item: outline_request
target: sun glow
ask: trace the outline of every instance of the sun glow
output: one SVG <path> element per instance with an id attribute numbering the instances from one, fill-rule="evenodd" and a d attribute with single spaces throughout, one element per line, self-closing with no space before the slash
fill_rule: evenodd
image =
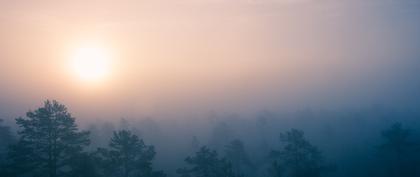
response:
<path id="1" fill-rule="evenodd" d="M 73 73 L 80 79 L 84 81 L 94 83 L 92 82 L 97 82 L 102 81 L 108 77 L 111 71 L 111 57 L 107 50 L 103 48 L 95 46 L 84 46 L 76 49 L 73 54 L 70 61 L 71 68 Z"/>

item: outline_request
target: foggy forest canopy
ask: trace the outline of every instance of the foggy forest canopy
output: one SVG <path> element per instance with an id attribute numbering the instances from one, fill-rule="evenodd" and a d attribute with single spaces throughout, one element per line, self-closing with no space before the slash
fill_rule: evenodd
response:
<path id="1" fill-rule="evenodd" d="M 420 0 L 174 0 L 83 0 L 61 1 L 53 0 L 19 1 L 0 0 L 0 177 L 420 177 Z"/>
<path id="2" fill-rule="evenodd" d="M 25 116 L 16 118 L 14 124 L 0 122 L 0 176 L 9 177 L 159 177 L 167 176 L 194 177 L 300 177 L 334 176 L 353 177 L 373 176 L 412 177 L 420 175 L 420 151 L 419 112 L 411 110 L 396 110 L 377 105 L 362 109 L 334 111 L 304 109 L 293 112 L 280 112 L 265 110 L 245 116 L 239 114 L 211 112 L 203 117 L 179 119 L 155 119 L 151 117 L 144 117 L 112 121 L 102 120 L 94 121 L 80 126 L 65 105 L 56 101 L 46 101 L 37 109 L 28 111 Z"/>

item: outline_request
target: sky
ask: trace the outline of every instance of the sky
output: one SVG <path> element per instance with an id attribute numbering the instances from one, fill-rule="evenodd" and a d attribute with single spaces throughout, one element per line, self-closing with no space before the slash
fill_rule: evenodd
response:
<path id="1" fill-rule="evenodd" d="M 58 1 L 52 0 L 28 1 L 18 0 L 12 1 L 0 0 L 0 113 L 5 119 L 23 115 L 27 111 L 41 106 L 43 100 L 55 99 L 67 105 L 74 115 L 84 118 L 117 118 L 180 112 L 208 111 L 249 112 L 267 109 L 331 108 L 362 107 L 376 104 L 415 109 L 420 106 L 420 10 L 420 2 L 413 0 L 177 0 L 91 0 Z M 73 74 L 68 63 L 76 48 L 92 42 L 107 51 L 113 62 L 108 76 L 99 84 L 83 82 Z"/>

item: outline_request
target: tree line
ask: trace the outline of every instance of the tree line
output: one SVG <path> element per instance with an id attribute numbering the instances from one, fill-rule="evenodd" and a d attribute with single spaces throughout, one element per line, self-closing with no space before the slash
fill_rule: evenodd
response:
<path id="1" fill-rule="evenodd" d="M 56 101 L 45 101 L 43 106 L 33 111 L 28 111 L 25 117 L 16 118 L 16 123 L 19 128 L 16 137 L 9 127 L 0 124 L 0 176 L 9 177 L 163 177 L 168 176 L 164 171 L 155 169 L 153 162 L 157 153 L 153 145 L 149 145 L 130 130 L 122 130 L 114 131 L 106 147 L 101 147 L 94 150 L 87 150 L 90 143 L 90 132 L 79 129 L 74 118 L 63 104 Z M 200 146 L 195 136 L 192 143 L 196 152 L 190 156 L 186 157 L 184 162 L 180 162 L 180 167 L 176 172 L 180 177 L 239 177 L 256 176 L 279 177 L 318 177 L 331 175 L 338 168 L 333 163 L 329 163 L 321 150 L 306 139 L 303 130 L 293 129 L 279 134 L 279 142 L 283 145 L 277 149 L 270 149 L 262 162 L 256 162 L 250 156 L 243 141 L 237 138 L 225 145 L 222 153 L 206 146 Z M 401 123 L 397 123 L 382 132 L 383 142 L 375 147 L 382 170 L 366 175 L 393 176 L 419 176 L 419 144 L 410 140 L 411 130 L 404 128 Z"/>

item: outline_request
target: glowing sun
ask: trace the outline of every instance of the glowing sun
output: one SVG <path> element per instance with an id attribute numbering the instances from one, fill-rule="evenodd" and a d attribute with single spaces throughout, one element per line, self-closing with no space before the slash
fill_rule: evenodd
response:
<path id="1" fill-rule="evenodd" d="M 109 52 L 103 48 L 92 46 L 84 46 L 78 48 L 74 51 L 73 55 L 70 60 L 70 65 L 73 73 L 79 78 L 84 81 L 91 82 L 96 82 L 101 81 L 107 78 L 111 71 L 111 58 Z"/>

